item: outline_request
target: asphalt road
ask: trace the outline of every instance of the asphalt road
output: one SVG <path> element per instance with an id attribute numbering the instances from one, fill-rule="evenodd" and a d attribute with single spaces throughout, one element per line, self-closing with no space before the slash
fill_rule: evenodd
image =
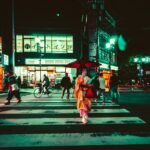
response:
<path id="1" fill-rule="evenodd" d="M 120 97 L 119 102 L 122 106 L 128 109 L 133 113 L 139 116 L 144 119 L 144 120 L 150 124 L 150 115 L 149 117 L 150 113 L 150 92 L 122 92 L 121 94 L 120 92 Z"/>

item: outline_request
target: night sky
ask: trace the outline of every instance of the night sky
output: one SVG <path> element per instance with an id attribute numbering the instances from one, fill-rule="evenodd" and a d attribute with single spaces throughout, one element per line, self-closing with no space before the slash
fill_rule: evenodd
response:
<path id="1" fill-rule="evenodd" d="M 121 60 L 126 58 L 129 56 L 134 55 L 150 55 L 150 1 L 148 0 L 105 0 L 105 8 L 107 8 L 111 13 L 117 21 L 117 32 L 123 34 L 128 43 L 127 50 L 124 52 L 120 53 Z"/>
<path id="2" fill-rule="evenodd" d="M 150 37 L 149 39 L 150 31 L 150 0 L 104 0 L 105 4 L 105 7 L 116 20 L 117 24 L 116 32 L 123 35 L 128 44 L 126 52 L 120 52 L 119 55 L 120 59 L 128 60 L 126 59 L 132 55 L 142 54 L 143 55 L 150 55 Z M 60 13 L 59 19 L 62 19 L 62 26 L 64 21 L 68 23 L 66 24 L 76 27 L 79 25 L 81 18 L 80 14 L 82 13 L 81 4 L 82 4 L 81 0 L 75 0 L 73 3 L 72 0 L 28 0 L 24 1 L 20 0 L 15 0 L 16 4 L 15 8 L 16 18 L 15 25 L 19 26 L 27 26 L 34 27 L 35 25 L 39 26 L 44 27 L 52 25 L 54 26 L 56 25 L 52 23 L 52 19 L 53 20 L 57 21 L 58 17 L 56 17 L 56 12 Z M 3 10 L 0 16 L 2 20 L 8 18 L 1 15 L 8 12 L 9 6 L 6 0 L 0 0 L 5 3 L 2 8 Z"/>

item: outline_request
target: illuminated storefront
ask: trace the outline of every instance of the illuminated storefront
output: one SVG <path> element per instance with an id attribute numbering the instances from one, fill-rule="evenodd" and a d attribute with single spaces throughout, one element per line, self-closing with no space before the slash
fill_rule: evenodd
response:
<path id="1" fill-rule="evenodd" d="M 71 78 L 76 75 L 76 69 L 66 68 L 65 69 L 65 65 L 76 60 L 80 57 L 80 42 L 76 43 L 77 40 L 74 40 L 77 38 L 75 34 L 66 33 L 68 34 L 29 34 L 31 35 L 23 34 L 17 34 L 16 37 L 16 42 L 15 65 L 16 63 L 15 71 L 18 76 L 21 76 L 22 81 L 27 81 L 30 85 L 38 82 L 43 79 L 43 75 L 46 74 L 50 79 L 50 80 L 55 82 L 56 84 L 60 82 L 60 79 L 64 76 L 65 72 L 68 72 Z"/>
<path id="2" fill-rule="evenodd" d="M 52 34 L 50 35 L 17 35 L 16 38 L 16 52 L 20 53 L 25 52 L 29 52 L 27 53 L 34 52 L 51 53 L 73 53 L 73 36 L 68 34 L 62 34 L 60 35 Z M 37 40 L 38 38 L 38 42 Z M 39 44 L 39 48 L 38 46 Z"/>
<path id="3" fill-rule="evenodd" d="M 110 65 L 111 69 L 109 69 L 109 65 L 104 63 L 101 63 L 100 70 L 101 73 L 103 73 L 103 77 L 105 78 L 105 83 L 106 91 L 109 91 L 110 85 L 109 86 L 110 80 L 111 75 L 112 77 L 112 70 L 117 72 L 118 70 L 118 66 L 111 65 L 111 67 Z"/>
<path id="4" fill-rule="evenodd" d="M 32 64 L 30 63 L 37 65 L 38 62 L 39 64 L 39 60 L 30 59 L 30 60 L 27 59 L 26 61 L 28 65 L 28 66 L 23 66 L 19 67 L 15 67 L 15 73 L 19 76 L 21 76 L 22 81 L 26 81 L 29 83 L 27 84 L 34 85 L 36 82 L 37 84 L 40 80 L 40 73 L 41 75 L 41 79 L 43 79 L 43 75 L 46 74 L 49 78 L 53 84 L 57 84 L 61 82 L 60 81 L 65 74 L 66 71 L 72 79 L 75 75 L 76 77 L 76 69 L 71 68 L 67 68 L 63 66 L 56 66 L 55 63 L 58 65 L 62 65 L 63 64 L 58 64 L 62 62 L 64 65 L 68 63 L 73 61 L 72 59 L 64 60 L 47 60 L 42 60 L 42 65 L 47 63 L 53 65 L 51 66 L 42 66 L 41 68 L 38 66 L 29 66 L 30 65 Z M 53 61 L 53 63 L 50 63 L 50 61 Z"/>

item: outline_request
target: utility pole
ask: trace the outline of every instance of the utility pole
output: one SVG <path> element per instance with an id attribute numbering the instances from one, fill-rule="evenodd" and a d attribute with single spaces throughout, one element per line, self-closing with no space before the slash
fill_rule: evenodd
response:
<path id="1" fill-rule="evenodd" d="M 11 61 L 12 67 L 12 71 L 15 72 L 15 19 L 14 6 L 15 5 L 14 0 L 11 0 L 12 4 L 12 57 Z"/>

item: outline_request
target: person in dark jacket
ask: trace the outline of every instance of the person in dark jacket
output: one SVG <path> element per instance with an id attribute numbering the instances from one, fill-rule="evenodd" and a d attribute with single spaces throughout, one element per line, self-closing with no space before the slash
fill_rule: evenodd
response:
<path id="1" fill-rule="evenodd" d="M 8 90 L 8 86 L 9 84 L 8 83 L 8 79 L 10 75 L 9 71 L 5 76 L 3 82 L 3 91 L 4 91 Z"/>
<path id="2" fill-rule="evenodd" d="M 62 78 L 61 83 L 62 88 L 63 86 L 62 97 L 61 97 L 62 99 L 66 90 L 67 90 L 67 101 L 69 99 L 70 93 L 70 89 L 72 85 L 71 83 L 70 76 L 69 78 L 68 73 L 65 73 L 65 76 Z"/>
<path id="3" fill-rule="evenodd" d="M 42 81 L 43 89 L 45 87 L 47 94 L 49 92 L 48 89 L 48 88 L 50 84 L 50 82 L 48 76 L 47 77 L 44 73 L 43 83 Z"/>
<path id="4" fill-rule="evenodd" d="M 21 88 L 21 77 L 19 75 L 17 79 L 19 88 Z"/>
<path id="5" fill-rule="evenodd" d="M 18 85 L 17 80 L 15 75 L 12 74 L 14 73 L 10 73 L 9 77 L 8 78 L 8 90 L 9 88 L 8 93 L 8 97 L 7 98 L 8 102 L 5 103 L 5 105 L 9 105 L 10 103 L 10 101 L 14 95 L 17 99 L 19 104 L 21 101 L 21 99 Z"/>
<path id="6" fill-rule="evenodd" d="M 118 84 L 119 82 L 118 77 L 115 72 L 113 72 L 111 77 L 110 80 L 110 88 L 112 100 L 113 103 L 118 103 Z"/>

